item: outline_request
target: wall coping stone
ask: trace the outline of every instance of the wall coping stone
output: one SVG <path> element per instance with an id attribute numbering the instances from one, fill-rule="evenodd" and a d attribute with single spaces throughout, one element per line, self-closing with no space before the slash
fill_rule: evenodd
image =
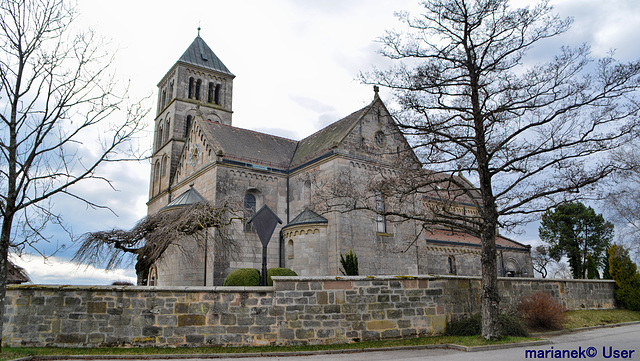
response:
<path id="1" fill-rule="evenodd" d="M 274 292 L 274 286 L 262 286 L 252 287 L 236 286 L 232 287 L 228 286 L 151 286 L 137 286 L 105 285 L 96 286 L 78 285 L 59 285 L 27 284 L 25 285 L 7 285 L 7 290 L 23 290 L 27 289 L 42 290 L 71 291 L 119 291 L 154 292 L 161 291 L 184 292 L 217 292 L 232 293 L 245 292 L 249 293 L 254 292 Z"/>
<path id="2" fill-rule="evenodd" d="M 27 289 L 41 290 L 74 291 L 121 291 L 154 292 L 161 291 L 184 292 L 214 292 L 229 293 L 240 292 L 244 293 L 259 292 L 275 292 L 275 286 L 258 286 L 254 287 L 234 286 L 144 286 L 99 285 L 97 286 L 85 285 L 58 285 L 36 284 L 24 284 L 22 285 L 7 285 L 7 290 L 18 289 L 22 290 Z M 440 275 L 379 275 L 377 276 L 317 276 L 313 277 L 303 276 L 273 276 L 272 279 L 277 282 L 339 281 L 361 281 L 380 280 L 384 281 L 393 280 L 433 280 L 442 279 L 475 280 L 481 281 L 482 277 L 472 276 Z M 517 281 L 556 282 L 599 283 L 615 283 L 615 280 L 587 279 L 565 279 L 543 278 L 505 277 L 497 277 L 501 281 Z"/>
<path id="3" fill-rule="evenodd" d="M 377 276 L 317 276 L 313 277 L 305 276 L 272 276 L 274 282 L 280 281 L 284 282 L 291 281 L 358 281 L 381 280 L 411 280 L 420 279 L 429 280 L 446 279 L 469 280 L 477 280 L 481 281 L 483 277 L 473 276 L 439 275 L 379 275 Z M 615 283 L 615 280 L 589 279 L 568 279 L 512 277 L 498 277 L 498 280 L 509 281 L 525 281 L 548 282 L 573 282 L 596 283 Z"/>

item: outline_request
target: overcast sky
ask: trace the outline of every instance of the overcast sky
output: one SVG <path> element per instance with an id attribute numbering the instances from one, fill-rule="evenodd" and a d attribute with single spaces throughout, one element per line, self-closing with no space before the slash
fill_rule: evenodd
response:
<path id="1" fill-rule="evenodd" d="M 131 95 L 138 99 L 151 94 L 149 105 L 152 111 L 147 120 L 149 127 L 141 140 L 142 148 L 150 148 L 157 93 L 156 85 L 192 42 L 201 26 L 200 35 L 236 77 L 234 81 L 233 110 L 233 125 L 298 140 L 368 104 L 373 96 L 372 88 L 357 81 L 358 72 L 370 70 L 373 66 L 384 67 L 389 62 L 378 54 L 379 44 L 374 40 L 384 34 L 385 29 L 402 29 L 393 12 L 406 10 L 417 15 L 419 7 L 415 0 L 318 0 L 168 1 L 78 0 L 79 16 L 74 26 L 94 29 L 98 34 L 110 40 L 111 46 L 117 49 L 114 67 L 121 82 L 130 82 Z M 578 45 L 584 42 L 591 44 L 593 55 L 602 56 L 614 48 L 617 58 L 624 60 L 640 59 L 640 48 L 637 43 L 640 26 L 640 0 L 557 0 L 552 2 L 562 17 L 572 16 L 576 22 L 569 32 L 544 44 L 529 54 L 541 59 L 556 53 L 561 44 Z M 85 183 L 76 190 L 97 203 L 107 205 L 115 212 L 89 209 L 79 202 L 67 199 L 55 199 L 56 205 L 75 234 L 118 227 L 127 229 L 146 214 L 148 196 L 149 162 L 134 164 L 119 164 L 101 171 L 114 181 L 115 191 L 100 183 Z M 135 280 L 135 272 L 129 269 L 106 274 L 100 270 L 79 268 L 68 263 L 77 246 L 65 234 L 52 229 L 53 242 L 39 247 L 47 252 L 65 244 L 66 248 L 44 262 L 40 256 L 14 260 L 26 269 L 35 283 L 73 284 L 107 284 L 115 280 Z M 537 240 L 537 225 L 531 225 L 523 235 L 510 235 L 516 240 L 529 244 Z M 382 89 L 381 98 L 391 104 L 390 94 Z M 525 0 L 513 4 L 527 4 Z"/>

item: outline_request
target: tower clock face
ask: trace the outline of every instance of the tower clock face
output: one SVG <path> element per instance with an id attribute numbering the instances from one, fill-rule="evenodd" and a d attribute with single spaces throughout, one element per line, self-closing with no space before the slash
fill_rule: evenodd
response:
<path id="1" fill-rule="evenodd" d="M 191 153 L 190 164 L 193 166 L 195 166 L 197 162 L 199 154 L 199 149 L 197 144 L 195 145 L 194 145 Z"/>

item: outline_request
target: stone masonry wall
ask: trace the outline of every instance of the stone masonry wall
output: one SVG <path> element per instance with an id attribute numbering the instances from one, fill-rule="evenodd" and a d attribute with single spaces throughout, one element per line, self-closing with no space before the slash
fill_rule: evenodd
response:
<path id="1" fill-rule="evenodd" d="M 146 287 L 98 286 L 90 287 L 68 286 L 8 286 L 3 335 L 5 346 L 166 346 L 304 344 L 337 343 L 433 334 L 442 332 L 448 320 L 479 311 L 480 303 L 480 279 L 476 277 L 436 276 L 379 276 L 375 277 L 274 277 L 274 287 L 235 288 L 227 287 Z M 568 309 L 614 307 L 614 281 L 556 280 L 501 278 L 502 308 L 513 308 L 523 296 L 536 291 L 549 292 Z"/>

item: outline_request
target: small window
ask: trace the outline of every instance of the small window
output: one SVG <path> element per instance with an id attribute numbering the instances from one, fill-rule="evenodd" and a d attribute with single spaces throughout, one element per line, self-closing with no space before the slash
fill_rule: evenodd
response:
<path id="1" fill-rule="evenodd" d="M 448 273 L 452 275 L 455 275 L 456 273 L 456 266 L 455 259 L 453 256 L 449 256 L 448 259 Z"/>
<path id="2" fill-rule="evenodd" d="M 376 231 L 379 233 L 387 233 L 386 216 L 384 215 L 385 211 L 385 203 L 383 193 L 377 190 L 375 197 L 375 205 L 377 214 L 376 215 Z"/>
<path id="3" fill-rule="evenodd" d="M 191 126 L 192 121 L 192 117 L 191 115 L 187 115 L 185 125 L 184 134 L 184 138 L 187 138 L 188 136 L 188 132 Z"/>
<path id="4" fill-rule="evenodd" d="M 168 157 L 163 155 L 162 164 L 161 176 L 164 177 L 166 176 L 167 170 Z"/>
<path id="5" fill-rule="evenodd" d="M 221 103 L 220 98 L 221 86 L 222 85 L 218 84 L 215 86 L 214 97 L 214 103 L 220 105 Z"/>
<path id="6" fill-rule="evenodd" d="M 157 273 L 157 269 L 155 265 L 149 269 L 148 279 L 147 282 L 148 286 L 157 286 L 158 284 Z"/>
<path id="7" fill-rule="evenodd" d="M 214 101 L 214 84 L 213 82 L 209 82 L 208 85 L 208 91 L 207 102 L 209 103 L 213 103 Z"/>
<path id="8" fill-rule="evenodd" d="M 195 90 L 195 98 L 196 100 L 200 100 L 201 85 L 202 83 L 201 79 L 199 79 L 196 81 Z"/>
<path id="9" fill-rule="evenodd" d="M 287 247 L 288 259 L 294 259 L 294 244 L 293 240 L 289 240 L 288 243 Z"/>
<path id="10" fill-rule="evenodd" d="M 255 195 L 251 193 L 246 193 L 244 199 L 244 217 L 245 221 L 244 226 L 244 232 L 255 232 L 255 229 L 252 224 L 248 224 L 247 222 L 256 212 L 256 199 Z"/>
<path id="11" fill-rule="evenodd" d="M 195 82 L 193 77 L 190 77 L 189 79 L 188 96 L 189 99 L 192 99 L 194 95 L 195 87 Z"/>
<path id="12" fill-rule="evenodd" d="M 158 130 L 156 144 L 156 149 L 158 149 L 162 146 L 163 136 L 163 128 L 161 125 Z"/>
<path id="13" fill-rule="evenodd" d="M 166 123 L 165 121 L 164 134 L 164 142 L 167 142 L 169 138 L 170 131 L 170 118 L 167 118 Z"/>
<path id="14" fill-rule="evenodd" d="M 159 185 L 160 177 L 160 170 L 161 172 L 160 160 L 155 161 L 154 170 L 154 182 L 153 187 L 154 191 L 153 192 L 154 195 L 158 193 L 160 188 L 160 183 Z"/>
<path id="15" fill-rule="evenodd" d="M 381 131 L 379 131 L 375 133 L 374 137 L 375 143 L 379 146 L 383 146 L 385 143 L 385 138 L 386 140 L 385 134 Z"/>

